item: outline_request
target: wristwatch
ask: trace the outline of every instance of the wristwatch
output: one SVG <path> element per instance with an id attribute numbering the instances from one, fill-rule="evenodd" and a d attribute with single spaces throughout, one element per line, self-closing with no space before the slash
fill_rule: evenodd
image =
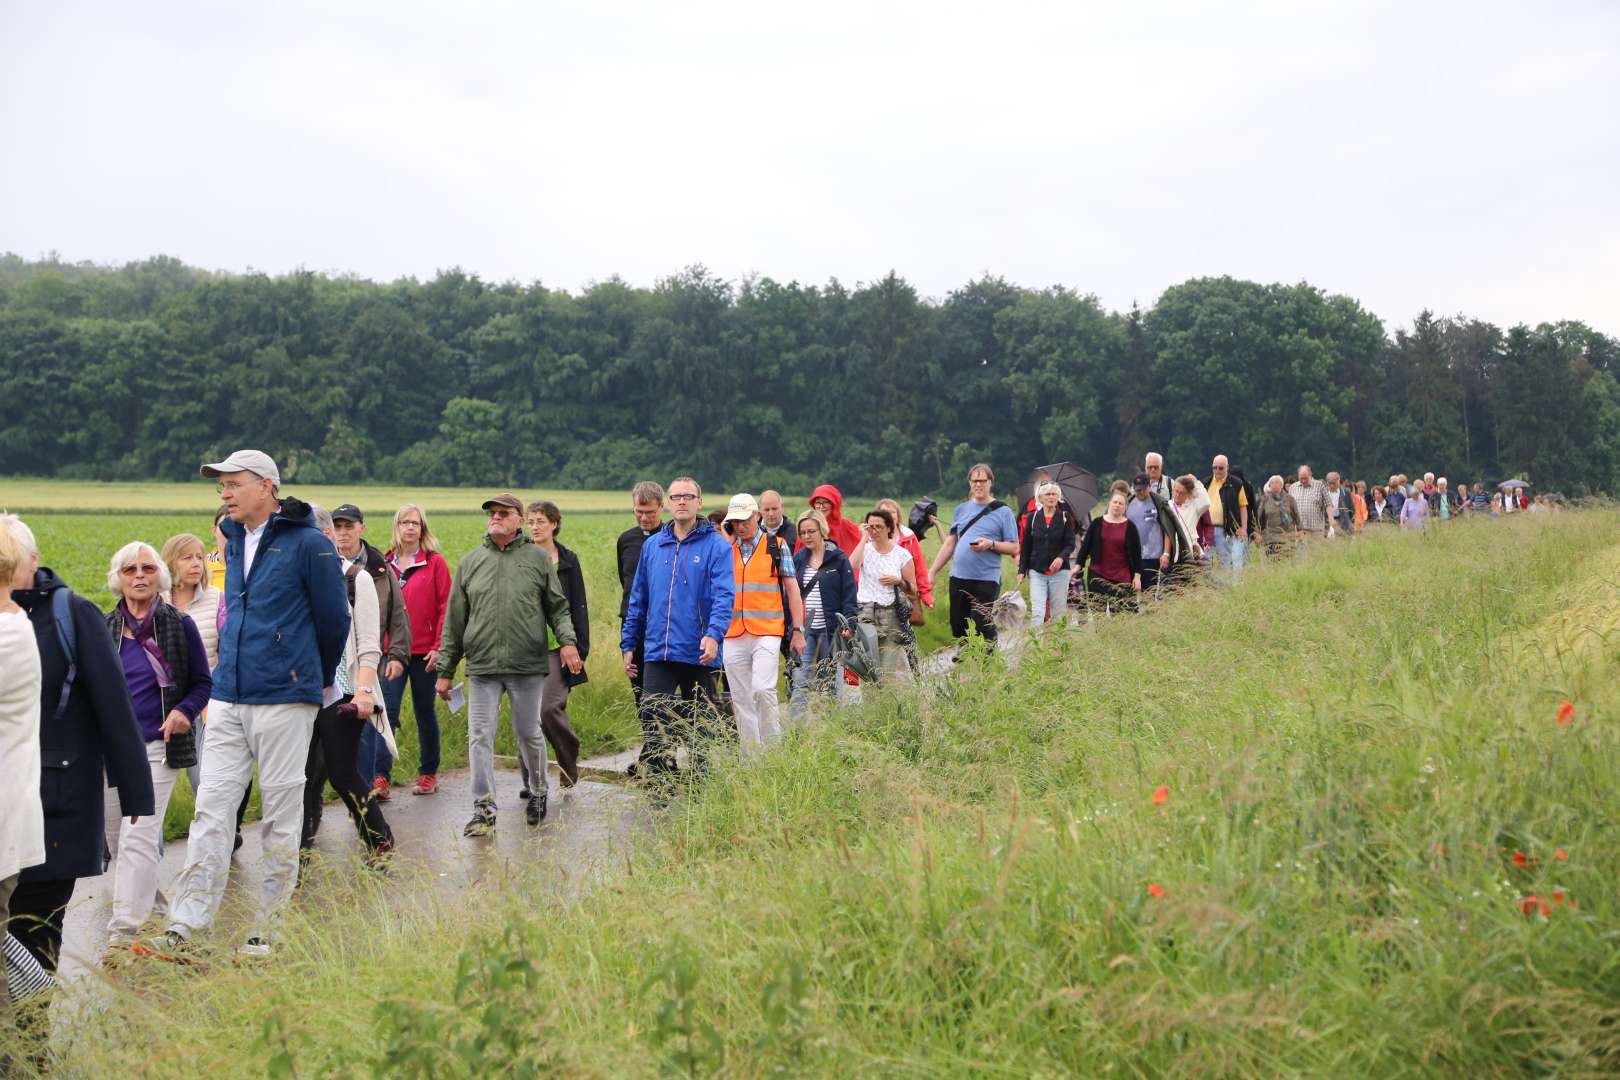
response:
<path id="1" fill-rule="evenodd" d="M 356 693 L 365 693 L 374 698 L 378 697 L 378 690 L 374 687 L 365 686 L 357 688 Z"/>

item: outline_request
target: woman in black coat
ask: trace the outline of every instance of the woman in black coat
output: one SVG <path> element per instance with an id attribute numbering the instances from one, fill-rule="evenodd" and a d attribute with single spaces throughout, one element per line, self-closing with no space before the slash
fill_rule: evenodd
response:
<path id="1" fill-rule="evenodd" d="M 527 507 L 527 524 L 534 543 L 552 557 L 557 569 L 562 589 L 568 602 L 581 661 L 585 661 L 589 653 L 589 618 L 582 570 L 577 555 L 556 541 L 562 527 L 562 513 L 555 503 L 541 499 Z M 549 669 L 542 691 L 541 724 L 543 733 L 550 745 L 562 776 L 563 787 L 577 784 L 579 740 L 571 725 L 567 711 L 568 698 L 572 687 L 588 681 L 584 668 L 575 676 L 562 667 L 558 653 L 554 647 L 550 652 Z M 531 779 L 525 773 L 523 798 L 527 798 Z M 543 799 L 544 781 L 542 777 L 538 789 Z"/>
<path id="2" fill-rule="evenodd" d="M 61 945 L 64 913 L 79 877 L 102 875 L 105 836 L 104 807 L 106 788 L 117 788 L 120 814 L 133 819 L 154 813 L 154 793 L 145 744 L 134 713 L 123 668 L 101 611 L 91 602 L 74 594 L 50 569 L 38 567 L 38 553 L 30 553 L 31 588 L 13 589 L 13 600 L 28 613 L 40 654 L 42 678 L 40 796 L 45 816 L 46 862 L 23 870 L 10 903 L 8 929 L 48 971 L 55 972 Z"/>

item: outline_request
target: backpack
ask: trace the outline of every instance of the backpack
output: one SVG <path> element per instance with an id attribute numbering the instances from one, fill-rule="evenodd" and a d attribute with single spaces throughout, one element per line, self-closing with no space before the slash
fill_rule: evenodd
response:
<path id="1" fill-rule="evenodd" d="M 52 592 L 50 601 L 52 618 L 58 642 L 66 661 L 66 669 L 57 707 L 51 718 L 58 721 L 65 712 L 76 677 L 77 657 L 77 642 L 71 607 L 72 592 L 66 588 L 59 588 Z"/>

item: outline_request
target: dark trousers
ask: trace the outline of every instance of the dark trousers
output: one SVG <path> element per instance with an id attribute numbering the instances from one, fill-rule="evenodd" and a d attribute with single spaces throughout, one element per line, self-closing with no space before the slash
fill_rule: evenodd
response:
<path id="1" fill-rule="evenodd" d="M 967 625 L 970 618 L 982 638 L 993 644 L 997 639 L 997 630 L 990 613 L 990 607 L 999 595 L 999 582 L 957 578 L 953 576 L 949 578 L 949 617 L 953 639 L 967 637 Z"/>
<path id="2" fill-rule="evenodd" d="M 65 909 L 70 901 L 76 885 L 76 879 L 19 882 L 11 895 L 6 930 L 13 936 L 50 972 L 56 972 L 62 941 Z"/>
<path id="3" fill-rule="evenodd" d="M 670 662 L 649 662 L 640 666 L 643 684 L 639 713 L 643 731 L 643 742 L 640 759 L 649 775 L 673 774 L 676 768 L 675 753 L 678 745 L 684 741 L 690 749 L 694 771 L 700 773 L 706 768 L 708 744 L 723 733 L 718 704 L 715 681 L 717 671 L 700 665 Z"/>
<path id="4" fill-rule="evenodd" d="M 436 711 L 438 703 L 435 687 L 437 671 L 428 668 L 424 655 L 411 655 L 404 674 L 397 680 L 382 680 L 381 690 L 390 720 L 397 730 L 402 720 L 402 706 L 405 687 L 409 685 L 419 745 L 419 760 L 418 775 L 435 775 L 439 771 L 441 735 Z M 369 786 L 373 778 L 365 775 L 362 780 Z"/>
<path id="5" fill-rule="evenodd" d="M 304 816 L 300 848 L 311 848 L 322 819 L 324 786 L 329 781 L 346 806 L 363 842 L 372 850 L 392 841 L 392 832 L 370 790 L 360 783 L 356 767 L 356 758 L 361 730 L 370 720 L 339 714 L 339 706 L 351 700 L 347 696 L 318 712 L 306 765 L 306 784 L 304 792 Z"/>
<path id="6" fill-rule="evenodd" d="M 1140 573 L 1143 592 L 1146 593 L 1162 580 L 1166 580 L 1166 584 L 1170 583 L 1161 572 L 1156 558 L 1151 561 L 1144 559 Z"/>
<path id="7" fill-rule="evenodd" d="M 1086 592 L 1102 600 L 1106 607 L 1119 610 L 1132 611 L 1137 610 L 1137 596 L 1128 583 L 1116 583 L 1091 572 L 1086 579 Z"/>

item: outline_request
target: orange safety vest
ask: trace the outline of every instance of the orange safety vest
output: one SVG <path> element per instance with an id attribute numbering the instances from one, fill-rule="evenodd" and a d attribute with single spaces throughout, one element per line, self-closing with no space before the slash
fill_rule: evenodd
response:
<path id="1" fill-rule="evenodd" d="M 738 541 L 733 540 L 734 600 L 733 615 L 725 637 L 734 638 L 746 634 L 781 637 L 785 631 L 785 619 L 775 537 L 761 530 L 759 539 L 748 561 L 744 562 Z"/>

